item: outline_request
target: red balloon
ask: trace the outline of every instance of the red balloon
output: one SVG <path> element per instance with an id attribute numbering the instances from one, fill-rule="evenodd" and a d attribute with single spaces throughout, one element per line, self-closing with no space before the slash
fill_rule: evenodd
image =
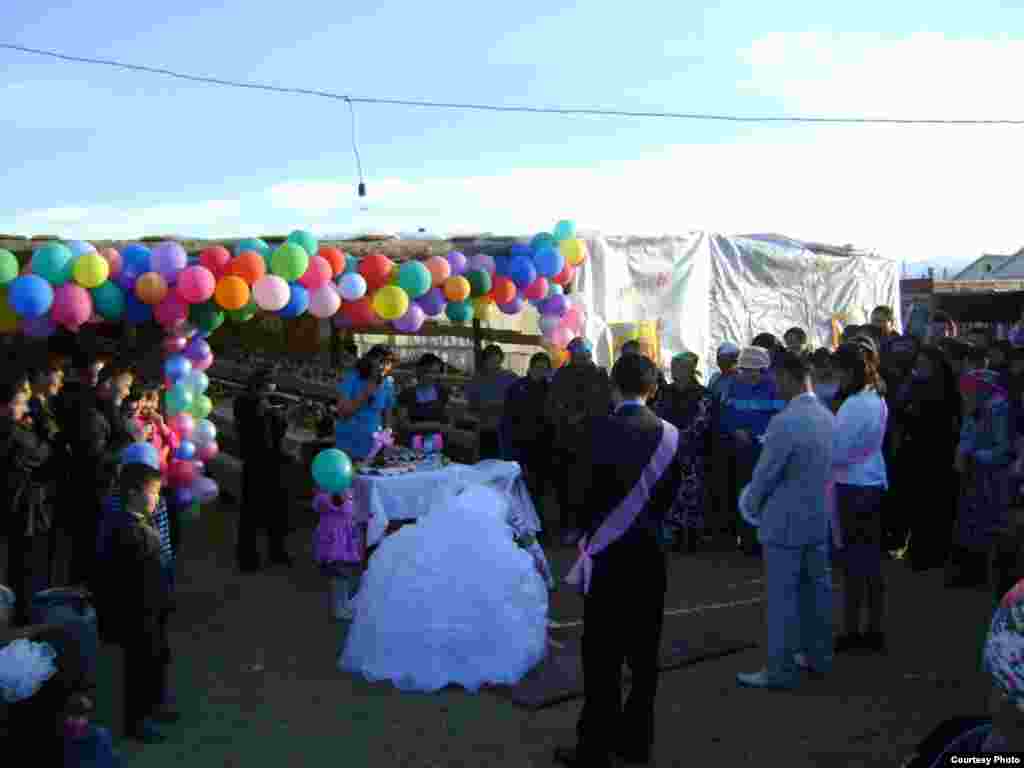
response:
<path id="1" fill-rule="evenodd" d="M 315 256 L 310 257 L 308 266 L 306 271 L 299 281 L 308 291 L 315 291 L 331 280 L 333 268 L 329 262 L 320 256 Z"/>
<path id="2" fill-rule="evenodd" d="M 387 284 L 394 266 L 393 262 L 384 255 L 379 253 L 375 253 L 367 256 L 359 265 L 359 273 L 367 283 L 367 292 L 372 294 L 377 290 Z"/>
<path id="3" fill-rule="evenodd" d="M 332 276 L 336 276 L 343 273 L 346 268 L 347 262 L 345 254 L 339 249 L 333 246 L 323 246 L 319 248 L 317 255 L 324 259 L 330 266 L 332 270 Z"/>
<path id="4" fill-rule="evenodd" d="M 200 264 L 212 272 L 214 276 L 218 279 L 225 274 L 228 266 L 232 258 L 230 252 L 223 246 L 213 246 L 203 250 L 200 254 Z"/>
<path id="5" fill-rule="evenodd" d="M 545 298 L 548 293 L 548 283 L 545 277 L 539 277 L 526 288 L 523 294 L 526 299 L 538 299 Z"/>
<path id="6" fill-rule="evenodd" d="M 190 461 L 173 460 L 170 463 L 167 474 L 169 484 L 176 487 L 190 486 L 194 481 L 198 473 L 195 463 Z"/>
<path id="7" fill-rule="evenodd" d="M 558 275 L 552 278 L 552 282 L 559 285 L 568 285 L 572 280 L 575 274 L 576 269 L 577 268 L 566 262 L 562 272 Z"/>
<path id="8" fill-rule="evenodd" d="M 379 317 L 373 308 L 372 303 L 372 298 L 366 297 L 353 302 L 342 302 L 341 312 L 350 322 L 353 327 L 367 327 L 380 324 L 386 321 Z"/>
<path id="9" fill-rule="evenodd" d="M 515 299 L 517 292 L 517 288 L 514 282 L 508 277 L 499 275 L 494 278 L 491 294 L 495 302 L 499 304 L 507 304 L 511 302 Z"/>

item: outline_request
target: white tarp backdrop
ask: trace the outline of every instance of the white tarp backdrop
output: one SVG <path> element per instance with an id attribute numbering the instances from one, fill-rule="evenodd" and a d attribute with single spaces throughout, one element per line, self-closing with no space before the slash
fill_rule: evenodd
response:
<path id="1" fill-rule="evenodd" d="M 714 370 L 716 348 L 725 340 L 744 347 L 757 333 L 770 332 L 780 338 L 792 326 L 806 329 L 812 346 L 831 346 L 833 318 L 842 323 L 865 323 L 875 305 L 892 306 L 900 328 L 899 265 L 893 261 L 870 255 L 831 256 L 813 253 L 798 242 L 775 236 L 734 237 L 696 231 L 688 235 L 657 237 L 611 236 L 582 233 L 591 256 L 578 272 L 574 288 L 588 310 L 587 336 L 595 345 L 595 358 L 600 365 L 611 364 L 610 324 L 622 322 L 659 321 L 663 365 L 682 350 L 699 353 L 704 374 Z"/>

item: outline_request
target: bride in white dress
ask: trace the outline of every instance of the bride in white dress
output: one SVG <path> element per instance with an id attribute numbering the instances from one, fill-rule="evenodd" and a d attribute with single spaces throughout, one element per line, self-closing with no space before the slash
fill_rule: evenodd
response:
<path id="1" fill-rule="evenodd" d="M 355 616 L 338 663 L 340 669 L 363 675 L 371 681 L 390 680 L 401 690 L 431 692 L 453 683 L 475 693 L 483 684 L 515 684 L 545 657 L 547 644 L 548 588 L 554 584 L 544 555 L 514 510 L 511 497 L 483 484 L 441 493 L 429 514 L 383 540 L 371 559 L 362 586 L 354 601 Z"/>

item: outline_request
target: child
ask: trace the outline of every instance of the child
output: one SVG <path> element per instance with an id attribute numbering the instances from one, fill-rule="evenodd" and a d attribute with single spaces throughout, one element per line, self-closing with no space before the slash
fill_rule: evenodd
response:
<path id="1" fill-rule="evenodd" d="M 341 494 L 319 493 L 314 500 L 314 510 L 320 515 L 320 521 L 314 534 L 314 558 L 329 581 L 329 612 L 331 619 L 339 621 L 352 621 L 354 614 L 351 601 L 358 590 L 365 554 L 367 522 L 356 520 L 352 491 Z"/>
<path id="2" fill-rule="evenodd" d="M 153 519 L 160 502 L 161 478 L 159 470 L 146 464 L 128 464 L 122 467 L 117 490 L 105 503 L 105 514 L 98 541 L 99 578 L 95 589 L 103 634 L 125 650 L 124 703 L 126 732 L 130 737 L 150 744 L 165 740 L 156 723 L 174 723 L 180 716 L 164 707 L 170 658 L 167 629 L 171 578 L 164 561 L 159 533 Z"/>

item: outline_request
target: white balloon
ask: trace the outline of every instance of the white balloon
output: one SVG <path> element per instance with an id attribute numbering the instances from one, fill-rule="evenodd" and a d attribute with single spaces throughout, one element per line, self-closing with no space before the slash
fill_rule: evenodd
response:
<path id="1" fill-rule="evenodd" d="M 198 449 L 206 445 L 215 441 L 217 437 L 217 431 L 215 425 L 206 418 L 197 422 L 193 431 L 193 441 Z"/>
<path id="2" fill-rule="evenodd" d="M 360 275 L 356 273 L 348 273 L 343 275 L 339 282 L 339 290 L 341 297 L 347 301 L 355 301 L 364 297 L 367 290 L 367 285 L 365 279 Z"/>

